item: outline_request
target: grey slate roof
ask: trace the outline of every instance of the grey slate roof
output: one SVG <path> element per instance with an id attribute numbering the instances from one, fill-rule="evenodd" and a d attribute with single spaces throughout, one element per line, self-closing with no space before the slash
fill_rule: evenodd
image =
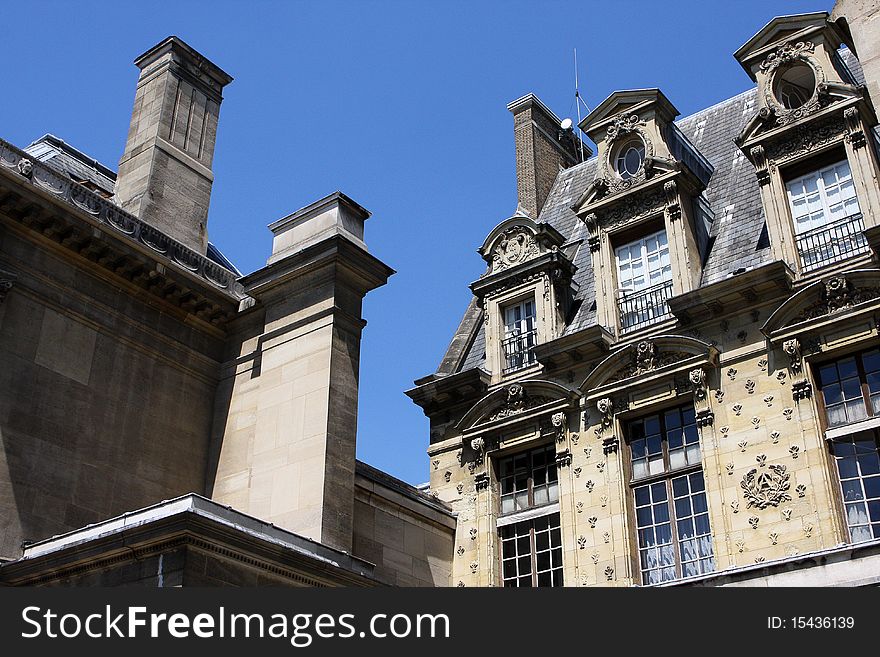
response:
<path id="1" fill-rule="evenodd" d="M 113 196 L 116 177 L 116 172 L 55 136 L 50 134 L 46 134 L 23 149 L 27 153 L 39 161 L 66 175 L 74 181 L 91 183 L 108 196 Z"/>
<path id="2" fill-rule="evenodd" d="M 710 232 L 712 240 L 704 268 L 701 285 L 714 283 L 741 269 L 751 269 L 770 260 L 769 247 L 759 248 L 765 219 L 754 169 L 733 141 L 757 110 L 757 88 L 752 88 L 676 122 L 678 127 L 698 150 L 715 168 L 704 194 L 715 215 Z M 595 156 L 585 162 L 560 172 L 537 221 L 549 223 L 567 238 L 566 245 L 580 243 L 573 263 L 578 267 L 573 280 L 578 287 L 576 299 L 579 305 L 564 334 L 569 335 L 595 324 L 596 318 L 594 277 L 589 249 L 586 244 L 588 229 L 569 208 L 594 180 L 597 161 Z M 479 322 L 478 331 L 466 352 L 460 354 L 458 372 L 484 365 L 485 359 L 484 322 Z M 864 76 L 858 61 L 850 51 L 843 47 L 839 54 L 858 84 L 864 84 Z"/>

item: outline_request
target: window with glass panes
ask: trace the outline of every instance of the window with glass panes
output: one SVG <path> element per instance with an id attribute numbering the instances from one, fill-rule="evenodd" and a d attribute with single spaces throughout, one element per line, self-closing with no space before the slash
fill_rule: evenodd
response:
<path id="1" fill-rule="evenodd" d="M 640 572 L 642 584 L 650 584 L 712 572 L 715 567 L 704 478 L 702 472 L 698 430 L 693 405 L 685 405 L 627 422 L 626 434 L 630 450 Z"/>
<path id="2" fill-rule="evenodd" d="M 828 427 L 833 428 L 875 417 L 880 417 L 880 348 L 848 356 L 818 367 L 817 373 L 818 383 L 822 393 L 822 398 Z"/>
<path id="3" fill-rule="evenodd" d="M 835 436 L 830 445 L 837 469 L 845 518 L 852 543 L 880 538 L 880 445 L 878 439 L 880 429 L 855 430 L 852 434 Z M 828 427 L 838 429 L 854 423 L 880 419 L 880 349 L 873 349 L 818 366 L 817 377 Z"/>
<path id="4" fill-rule="evenodd" d="M 535 361 L 534 348 L 536 344 L 537 331 L 536 322 L 536 311 L 534 299 L 528 299 L 521 302 L 506 306 L 503 310 L 505 326 L 505 334 L 502 343 L 504 355 L 504 371 L 508 372 L 527 366 Z"/>
<path id="5" fill-rule="evenodd" d="M 541 587 L 562 586 L 562 548 L 559 513 L 554 513 L 545 516 L 501 527 L 499 531 L 501 541 L 502 579 L 504 587 Z"/>
<path id="6" fill-rule="evenodd" d="M 862 233 L 864 227 L 848 160 L 844 160 L 787 182 L 787 189 L 794 225 L 795 239 L 804 270 L 809 271 L 837 261 L 846 256 L 866 251 L 869 247 Z"/>
<path id="7" fill-rule="evenodd" d="M 619 293 L 618 300 L 621 328 L 625 330 L 638 328 L 668 315 L 667 299 L 672 295 L 672 273 L 666 231 L 662 230 L 617 248 L 616 253 L 618 284 Z"/>
<path id="8" fill-rule="evenodd" d="M 501 507 L 500 511 L 502 515 L 524 510 L 558 501 L 558 483 L 555 459 L 555 447 L 551 445 L 501 459 L 498 468 L 501 491 Z"/>

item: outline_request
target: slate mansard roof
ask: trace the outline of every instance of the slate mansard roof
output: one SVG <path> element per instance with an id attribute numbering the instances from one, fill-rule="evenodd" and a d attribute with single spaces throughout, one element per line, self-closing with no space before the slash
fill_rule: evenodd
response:
<path id="1" fill-rule="evenodd" d="M 754 168 L 733 141 L 757 111 L 757 88 L 753 88 L 677 121 L 676 125 L 697 149 L 715 168 L 704 194 L 714 214 L 710 235 L 710 249 L 703 271 L 701 287 L 723 279 L 738 271 L 752 269 L 770 260 L 770 248 L 761 241 L 765 218 Z M 566 336 L 596 324 L 595 291 L 591 257 L 587 246 L 588 230 L 570 208 L 594 179 L 597 161 L 595 157 L 560 172 L 537 220 L 548 223 L 567 238 L 563 249 L 577 248 L 573 262 L 577 268 L 573 281 L 577 288 L 577 311 L 565 329 Z M 436 374 L 442 376 L 483 366 L 485 361 L 485 334 L 480 310 L 473 299 Z M 847 48 L 841 48 L 841 57 L 859 86 L 864 84 L 864 75 L 857 59 Z"/>

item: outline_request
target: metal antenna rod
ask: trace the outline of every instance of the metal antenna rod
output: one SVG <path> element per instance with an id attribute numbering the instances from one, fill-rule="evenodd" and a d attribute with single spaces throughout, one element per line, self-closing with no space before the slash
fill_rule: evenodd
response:
<path id="1" fill-rule="evenodd" d="M 577 55 L 576 48 L 574 48 L 575 97 L 578 122 L 578 131 L 581 132 L 580 125 L 581 121 L 580 106 L 580 102 L 582 102 L 579 95 L 579 82 L 578 78 Z M 579 140 L 580 158 L 581 162 L 584 162 L 583 142 L 582 134 Z"/>

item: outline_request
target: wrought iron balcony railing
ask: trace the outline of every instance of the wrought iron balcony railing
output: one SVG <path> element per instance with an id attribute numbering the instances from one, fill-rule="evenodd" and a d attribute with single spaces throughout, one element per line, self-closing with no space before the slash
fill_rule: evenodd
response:
<path id="1" fill-rule="evenodd" d="M 634 292 L 621 292 L 618 300 L 621 330 L 625 332 L 634 330 L 664 319 L 670 315 L 666 301 L 672 296 L 672 282 L 668 281 Z"/>
<path id="2" fill-rule="evenodd" d="M 862 232 L 864 228 L 862 214 L 856 214 L 815 229 L 811 230 L 796 236 L 796 245 L 800 255 L 803 273 L 816 270 L 849 257 L 863 253 L 868 251 L 869 246 Z"/>
<path id="3" fill-rule="evenodd" d="M 514 332 L 503 339 L 502 344 L 505 362 L 504 373 L 506 373 L 520 369 L 529 365 L 535 361 L 534 348 L 536 344 L 536 328 L 526 332 Z"/>

